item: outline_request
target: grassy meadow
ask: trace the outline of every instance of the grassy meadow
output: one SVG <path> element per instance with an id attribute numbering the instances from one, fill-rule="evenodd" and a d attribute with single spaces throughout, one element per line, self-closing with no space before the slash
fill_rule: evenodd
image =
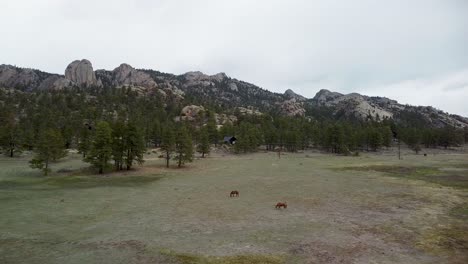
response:
<path id="1" fill-rule="evenodd" d="M 163 167 L 165 162 L 154 154 L 148 155 L 145 164 L 130 171 L 97 175 L 75 153 L 51 167 L 54 171 L 47 177 L 28 167 L 29 155 L 18 158 L 0 157 L 0 263 L 348 263 L 468 263 L 468 154 L 460 152 L 424 155 L 405 155 L 402 161 L 391 153 L 371 154 L 365 153 L 358 157 L 348 157 L 310 152 L 302 153 L 286 153 L 279 159 L 275 153 L 260 153 L 244 155 L 214 154 L 205 159 L 199 159 L 181 169 Z M 288 209 L 275 209 L 276 202 L 287 202 Z M 229 192 L 238 189 L 241 197 L 229 198 Z"/>

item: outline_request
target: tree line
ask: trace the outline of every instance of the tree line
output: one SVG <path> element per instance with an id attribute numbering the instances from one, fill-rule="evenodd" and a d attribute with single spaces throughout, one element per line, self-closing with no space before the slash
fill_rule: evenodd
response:
<path id="1" fill-rule="evenodd" d="M 237 115 L 237 121 L 233 123 L 226 122 L 220 129 L 214 111 L 209 108 L 190 122 L 175 122 L 175 117 L 179 115 L 183 106 L 193 103 L 190 98 L 179 100 L 166 100 L 160 93 L 143 94 L 129 88 L 75 89 L 57 91 L 39 91 L 28 93 L 15 90 L 0 89 L 0 148 L 5 155 L 13 157 L 25 150 L 33 151 L 35 155 L 31 162 L 31 167 L 41 169 L 47 174 L 50 170 L 50 164 L 64 157 L 67 153 L 66 149 L 76 149 L 83 155 L 83 160 L 91 164 L 100 173 L 111 170 L 129 170 L 136 164 L 144 163 L 144 155 L 148 148 L 160 148 L 167 167 L 173 159 L 179 167 L 193 160 L 193 154 L 196 150 L 203 157 L 210 152 L 211 146 L 221 144 L 224 136 L 234 136 L 238 139 L 232 149 L 237 153 L 255 152 L 262 145 L 268 150 L 295 151 L 311 148 L 318 148 L 332 153 L 343 154 L 350 154 L 362 151 L 377 151 L 383 148 L 389 148 L 396 142 L 404 143 L 417 152 L 423 147 L 440 147 L 447 148 L 468 142 L 468 130 L 447 126 L 443 128 L 430 128 L 422 126 L 411 126 L 411 122 L 400 124 L 388 119 L 378 122 L 374 121 L 338 120 L 331 118 L 318 118 L 288 117 L 270 113 L 259 115 L 243 115 L 233 110 L 225 109 L 226 113 Z"/>

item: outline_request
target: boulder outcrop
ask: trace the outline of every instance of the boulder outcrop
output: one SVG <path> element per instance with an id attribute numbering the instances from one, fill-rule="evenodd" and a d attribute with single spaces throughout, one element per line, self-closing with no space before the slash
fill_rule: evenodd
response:
<path id="1" fill-rule="evenodd" d="M 70 81 L 79 86 L 97 86 L 98 84 L 91 62 L 85 59 L 81 60 L 76 60 L 69 64 L 65 71 L 65 78 Z"/>
<path id="2" fill-rule="evenodd" d="M 146 88 L 156 88 L 157 84 L 150 75 L 144 72 L 136 70 L 128 64 L 124 63 L 112 71 L 113 77 L 113 84 L 117 86 L 124 86 L 128 85 L 139 86 Z"/>

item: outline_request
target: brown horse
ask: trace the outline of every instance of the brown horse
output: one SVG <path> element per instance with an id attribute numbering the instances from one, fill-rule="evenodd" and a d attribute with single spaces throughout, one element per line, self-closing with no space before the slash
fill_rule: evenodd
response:
<path id="1" fill-rule="evenodd" d="M 286 202 L 282 203 L 283 202 L 278 202 L 275 207 L 276 209 L 280 209 L 282 207 L 286 209 L 287 207 L 287 203 Z"/>
<path id="2" fill-rule="evenodd" d="M 231 190 L 230 197 L 239 197 L 239 192 L 235 190 L 236 191 L 232 191 Z"/>

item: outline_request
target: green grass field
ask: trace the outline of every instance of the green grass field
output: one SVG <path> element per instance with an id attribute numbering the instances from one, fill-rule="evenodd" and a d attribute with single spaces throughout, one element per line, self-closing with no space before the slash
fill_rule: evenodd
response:
<path id="1" fill-rule="evenodd" d="M 468 154 L 457 153 L 425 156 L 407 155 L 400 161 L 393 155 L 379 155 L 363 154 L 359 157 L 344 157 L 313 153 L 284 154 L 280 160 L 275 153 L 257 153 L 249 155 L 218 155 L 198 160 L 182 169 L 165 169 L 162 161 L 151 155 L 144 166 L 128 172 L 93 175 L 77 154 L 71 155 L 65 160 L 53 165 L 53 173 L 48 177 L 42 176 L 39 171 L 28 168 L 28 157 L 11 159 L 6 157 L 0 157 L 0 263 L 468 263 Z M 273 206 L 279 201 L 288 203 L 288 209 L 277 210 Z M 229 198 L 229 192 L 238 189 L 241 197 Z"/>

